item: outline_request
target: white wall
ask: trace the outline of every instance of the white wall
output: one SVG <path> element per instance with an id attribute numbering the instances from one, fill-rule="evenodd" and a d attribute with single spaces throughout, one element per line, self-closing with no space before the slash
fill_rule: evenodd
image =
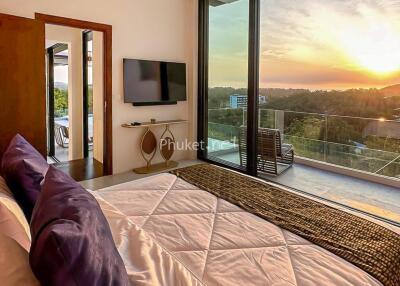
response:
<path id="1" fill-rule="evenodd" d="M 144 165 L 138 147 L 140 140 L 141 133 L 140 129 L 125 129 L 120 127 L 122 123 L 136 121 L 146 121 L 153 117 L 159 120 L 176 119 L 187 119 L 191 122 L 187 126 L 175 126 L 171 128 L 175 134 L 177 140 L 189 139 L 194 141 L 196 132 L 195 128 L 196 124 L 195 119 L 197 97 L 196 92 L 197 65 L 195 61 L 197 57 L 197 19 L 197 0 L 87 0 L 83 1 L 73 0 L 68 1 L 60 0 L 0 0 L 0 12 L 33 18 L 35 12 L 105 23 L 113 26 L 113 153 L 114 173 L 120 172 Z M 188 101 L 171 106 L 137 107 L 123 103 L 122 58 L 136 58 L 186 62 L 188 66 Z M 194 156 L 193 152 L 183 152 L 174 155 L 173 159 L 183 159 Z M 156 135 L 161 135 L 161 130 L 157 130 Z M 161 160 L 159 155 L 156 160 Z"/>

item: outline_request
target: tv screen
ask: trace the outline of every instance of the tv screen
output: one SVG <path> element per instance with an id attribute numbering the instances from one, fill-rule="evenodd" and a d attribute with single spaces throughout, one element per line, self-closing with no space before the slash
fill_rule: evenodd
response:
<path id="1" fill-rule="evenodd" d="M 151 61 L 144 60 L 124 59 L 124 102 L 136 105 L 164 104 L 187 100 L 186 99 L 186 65 L 182 63 L 178 63 Z"/>

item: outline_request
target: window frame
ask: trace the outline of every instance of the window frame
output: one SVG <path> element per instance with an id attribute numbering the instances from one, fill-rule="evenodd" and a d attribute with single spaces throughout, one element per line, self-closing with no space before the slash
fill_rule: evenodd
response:
<path id="1" fill-rule="evenodd" d="M 248 98 L 247 121 L 247 166 L 244 168 L 239 168 L 235 164 L 220 160 L 208 159 L 207 148 L 198 150 L 197 157 L 201 160 L 232 169 L 257 177 L 257 131 L 259 122 L 258 113 L 259 68 L 260 62 L 260 11 L 261 7 L 260 0 L 249 0 L 249 6 L 248 58 Z M 198 119 L 197 132 L 198 142 L 204 143 L 199 146 L 206 146 L 208 135 L 208 75 L 209 19 L 209 5 L 211 0 L 199 0 L 198 52 Z M 321 162 L 306 158 L 296 156 L 294 162 L 339 174 L 344 174 L 355 178 L 393 187 L 399 187 L 400 179 L 392 178 L 377 174 L 373 174 L 359 170 L 351 169 L 346 167 L 333 165 L 329 163 Z"/>
<path id="2" fill-rule="evenodd" d="M 249 0 L 248 65 L 248 95 L 247 118 L 247 164 L 246 168 L 239 168 L 235 164 L 219 159 L 208 159 L 207 148 L 200 148 L 197 153 L 198 159 L 209 163 L 245 174 L 258 177 L 257 168 L 257 136 L 259 124 L 258 109 L 259 77 L 260 53 L 260 0 Z M 201 146 L 206 146 L 208 135 L 208 83 L 209 39 L 209 5 L 211 0 L 199 0 L 199 11 L 198 18 L 199 20 L 198 33 L 198 113 L 197 136 Z M 392 187 L 399 187 L 400 179 L 397 179 L 340 166 L 333 165 L 329 163 L 321 162 L 306 158 L 295 156 L 295 163 L 297 163 L 334 173 L 341 174 L 355 178 Z M 400 226 L 400 224 L 392 220 L 358 209 L 306 192 L 281 185 L 284 187 L 298 193 L 315 198 L 319 200 L 357 212 L 373 218 L 396 226 Z M 266 177 L 261 180 L 270 181 Z"/>
<path id="3" fill-rule="evenodd" d="M 197 155 L 199 159 L 218 165 L 239 171 L 253 176 L 257 176 L 257 141 L 258 117 L 257 113 L 258 107 L 259 72 L 260 14 L 260 0 L 249 0 L 248 53 L 248 83 L 247 126 L 247 163 L 246 168 L 239 168 L 229 163 L 208 158 L 207 148 L 200 148 Z M 199 17 L 198 40 L 198 127 L 197 132 L 198 142 L 203 143 L 199 146 L 206 146 L 208 139 L 208 77 L 209 45 L 209 8 L 210 0 L 199 0 Z"/>

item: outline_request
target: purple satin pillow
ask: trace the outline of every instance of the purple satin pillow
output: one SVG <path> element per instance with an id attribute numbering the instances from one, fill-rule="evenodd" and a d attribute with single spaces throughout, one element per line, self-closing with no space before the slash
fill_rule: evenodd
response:
<path id="1" fill-rule="evenodd" d="M 49 166 L 43 156 L 29 143 L 20 135 L 18 133 L 10 142 L 2 158 L 1 167 L 1 172 L 8 186 L 11 190 L 16 200 L 23 210 L 29 222 L 32 211 L 41 189 L 41 184 L 47 171 Z"/>
<path id="2" fill-rule="evenodd" d="M 124 265 L 114 243 L 108 223 L 96 199 L 69 176 L 51 166 L 48 171 L 42 187 L 42 191 L 33 211 L 31 223 L 32 244 L 30 252 L 30 265 L 35 275 L 42 285 L 89 285 L 93 286 L 100 285 L 129 285 L 128 276 Z"/>

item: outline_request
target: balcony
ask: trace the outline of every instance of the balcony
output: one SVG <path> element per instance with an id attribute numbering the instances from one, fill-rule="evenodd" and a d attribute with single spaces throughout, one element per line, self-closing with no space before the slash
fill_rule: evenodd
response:
<path id="1" fill-rule="evenodd" d="M 400 184 L 400 121 L 345 116 L 265 109 L 259 109 L 259 127 L 280 129 L 284 142 L 294 145 L 296 157 L 296 165 L 280 176 L 275 177 L 260 173 L 261 176 L 293 188 L 325 198 L 393 221 L 400 222 L 400 192 L 398 188 Z M 240 127 L 246 123 L 246 115 L 244 109 L 209 109 L 208 137 L 208 157 L 234 165 L 240 166 L 240 162 L 238 140 Z"/>

